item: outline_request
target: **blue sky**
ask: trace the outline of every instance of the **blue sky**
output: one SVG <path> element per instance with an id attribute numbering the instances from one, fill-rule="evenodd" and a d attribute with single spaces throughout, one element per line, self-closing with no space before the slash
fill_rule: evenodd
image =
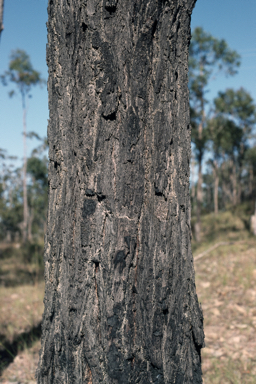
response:
<path id="1" fill-rule="evenodd" d="M 227 78 L 220 76 L 210 84 L 209 99 L 216 96 L 218 91 L 231 87 L 237 89 L 242 86 L 250 93 L 256 102 L 256 0 L 198 0 L 192 15 L 192 31 L 196 26 L 200 26 L 215 37 L 225 39 L 230 47 L 238 52 L 242 57 L 242 64 L 236 77 Z M 9 57 L 11 50 L 19 48 L 24 50 L 29 54 L 33 66 L 47 80 L 47 68 L 45 58 L 45 53 L 47 38 L 46 22 L 47 18 L 47 0 L 5 0 L 4 19 L 4 30 L 2 34 L 0 45 L 0 75 L 8 68 Z M 7 150 L 9 155 L 16 155 L 21 159 L 23 155 L 22 136 L 22 114 L 21 101 L 18 96 L 12 98 L 8 98 L 8 88 L 0 85 L 0 131 L 1 135 L 0 148 Z M 47 135 L 48 105 L 47 92 L 46 88 L 35 87 L 32 91 L 33 96 L 29 101 L 29 107 L 27 119 L 27 130 L 36 132 L 42 137 Z M 28 141 L 28 155 L 39 143 L 34 139 Z"/>

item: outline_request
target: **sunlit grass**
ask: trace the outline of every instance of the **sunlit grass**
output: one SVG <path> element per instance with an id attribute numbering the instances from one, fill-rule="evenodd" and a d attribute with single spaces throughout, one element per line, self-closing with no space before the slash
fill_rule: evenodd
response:
<path id="1" fill-rule="evenodd" d="M 202 350 L 202 364 L 204 384 L 249 384 L 256 383 L 256 366 L 255 361 L 256 339 L 256 311 L 255 307 L 256 297 L 256 238 L 250 234 L 249 229 L 250 212 L 248 206 L 243 208 L 239 207 L 235 210 L 221 213 L 216 216 L 212 214 L 202 217 L 202 243 L 196 244 L 193 240 L 194 257 L 216 244 L 223 241 L 229 243 L 220 246 L 202 257 L 199 262 L 195 261 L 196 283 L 199 300 L 202 304 L 204 315 L 204 325 L 206 340 L 206 348 Z"/>

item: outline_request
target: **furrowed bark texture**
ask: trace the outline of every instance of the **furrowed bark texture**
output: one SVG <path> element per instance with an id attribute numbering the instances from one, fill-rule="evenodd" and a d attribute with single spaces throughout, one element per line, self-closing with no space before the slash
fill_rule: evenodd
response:
<path id="1" fill-rule="evenodd" d="M 190 237 L 189 165 L 190 151 L 189 101 L 187 83 L 188 61 L 188 47 L 190 36 L 190 17 L 195 0 L 123 0 L 86 0 L 49 0 L 49 11 L 47 57 L 49 69 L 49 95 L 50 117 L 48 132 L 50 149 L 48 225 L 45 246 L 45 272 L 46 286 L 42 344 L 37 375 L 39 384 L 76 383 L 145 383 L 201 383 L 200 350 L 204 342 L 202 313 L 196 295 Z"/>

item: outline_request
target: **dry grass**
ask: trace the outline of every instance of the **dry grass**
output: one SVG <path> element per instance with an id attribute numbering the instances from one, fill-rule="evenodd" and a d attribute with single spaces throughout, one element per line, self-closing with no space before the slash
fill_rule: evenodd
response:
<path id="1" fill-rule="evenodd" d="M 41 277 L 42 271 L 39 264 L 31 260 L 25 263 L 22 253 L 18 248 L 14 248 L 12 253 L 11 248 L 1 247 L 2 254 L 0 256 L 0 315 L 0 375 L 1 373 L 0 383 L 35 383 L 35 371 L 38 360 L 38 353 L 40 348 L 41 322 L 43 307 L 44 285 Z"/>
<path id="2" fill-rule="evenodd" d="M 1 309 L 0 316 L 0 343 L 1 364 L 0 369 L 2 372 L 0 383 L 11 382 L 18 382 L 24 384 L 35 380 L 35 370 L 37 365 L 40 346 L 41 322 L 43 307 L 44 284 L 42 282 L 37 285 L 26 285 L 15 287 L 0 287 L 0 305 Z"/>
<path id="3" fill-rule="evenodd" d="M 197 292 L 203 309 L 204 315 L 205 342 L 206 346 L 202 351 L 202 363 L 204 384 L 243 384 L 256 383 L 256 359 L 255 355 L 256 347 L 256 336 L 255 332 L 256 324 L 256 239 L 245 233 L 245 228 L 241 228 L 241 237 L 238 231 L 234 231 L 239 240 L 232 245 L 219 247 L 195 263 Z M 231 231 L 226 234 L 226 241 L 233 237 L 235 233 Z M 223 235 L 218 237 L 218 240 L 223 240 Z M 203 250 L 201 246 L 195 254 Z M 233 222 L 237 224 L 236 217 Z M 209 247 L 213 244 L 208 242 Z"/>

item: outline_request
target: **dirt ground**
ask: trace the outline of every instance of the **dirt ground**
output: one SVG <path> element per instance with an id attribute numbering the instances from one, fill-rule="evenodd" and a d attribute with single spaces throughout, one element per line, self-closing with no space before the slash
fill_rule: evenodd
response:
<path id="1" fill-rule="evenodd" d="M 249 240 L 245 242 L 238 242 L 228 246 L 222 246 L 195 262 L 197 293 L 202 306 L 204 315 L 205 347 L 202 351 L 202 364 L 204 384 L 237 384 L 256 383 L 256 303 L 256 240 Z"/>
<path id="2" fill-rule="evenodd" d="M 195 262 L 197 293 L 204 312 L 205 346 L 202 352 L 202 358 L 203 380 L 204 384 L 256 384 L 256 305 L 256 240 L 250 239 L 247 241 L 237 242 L 232 245 L 222 245 Z M 36 384 L 34 376 L 38 360 L 40 328 L 40 324 L 43 307 L 42 303 L 44 287 L 42 282 L 35 285 L 24 285 L 13 287 L 0 287 L 0 350 L 2 361 L 0 383 Z M 195 256 L 200 252 L 194 252 Z"/>

